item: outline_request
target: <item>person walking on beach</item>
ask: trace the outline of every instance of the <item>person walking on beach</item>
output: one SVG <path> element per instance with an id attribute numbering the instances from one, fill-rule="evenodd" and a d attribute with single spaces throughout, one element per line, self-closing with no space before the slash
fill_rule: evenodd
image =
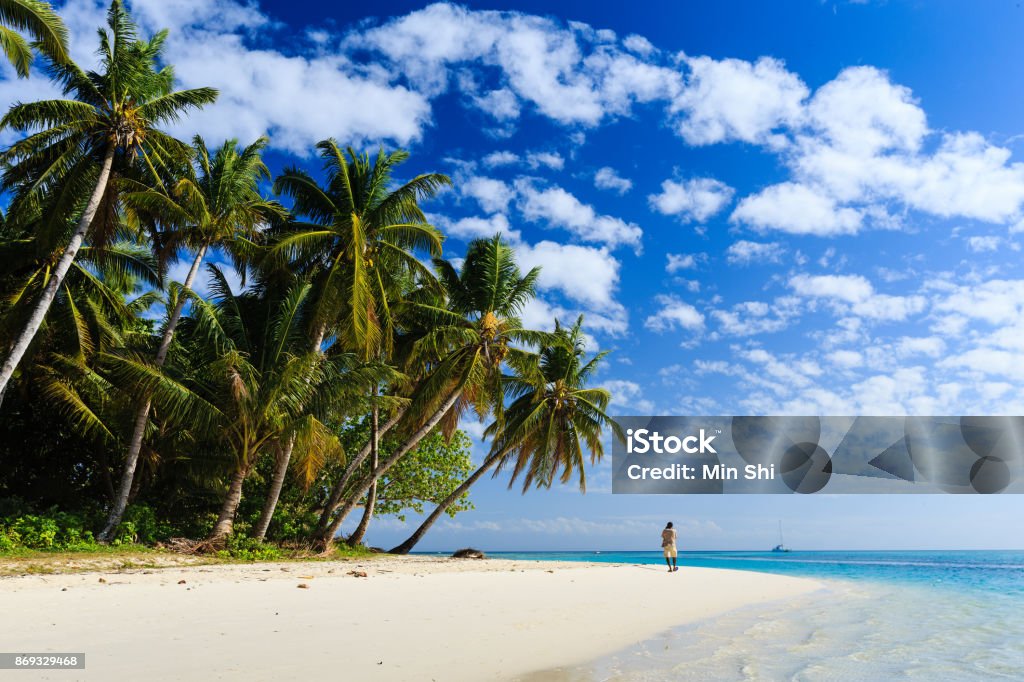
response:
<path id="1" fill-rule="evenodd" d="M 677 536 L 677 532 L 673 527 L 673 523 L 669 521 L 661 534 L 662 540 L 662 546 L 666 562 L 668 566 L 668 572 L 673 572 L 678 570 L 677 561 L 677 548 L 676 544 Z"/>

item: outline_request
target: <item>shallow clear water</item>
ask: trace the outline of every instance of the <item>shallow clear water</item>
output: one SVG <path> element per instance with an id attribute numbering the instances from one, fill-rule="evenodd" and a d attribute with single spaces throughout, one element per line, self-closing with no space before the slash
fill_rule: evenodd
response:
<path id="1" fill-rule="evenodd" d="M 680 564 L 816 577 L 825 581 L 826 589 L 809 597 L 740 610 L 674 630 L 583 667 L 554 671 L 535 679 L 580 682 L 594 680 L 657 682 L 667 680 L 961 680 L 1024 679 L 1024 551 L 912 551 L 902 552 L 680 553 Z M 498 553 L 493 556 L 506 558 L 663 564 L 659 552 L 546 553 Z"/>

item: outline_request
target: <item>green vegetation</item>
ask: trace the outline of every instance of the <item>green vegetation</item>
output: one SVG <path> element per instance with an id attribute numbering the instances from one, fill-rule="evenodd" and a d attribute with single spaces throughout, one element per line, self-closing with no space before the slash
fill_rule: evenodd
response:
<path id="1" fill-rule="evenodd" d="M 0 180 L 7 204 L 0 227 L 0 552 L 14 556 L 64 552 L 135 555 L 170 545 L 205 550 L 204 561 L 263 560 L 364 554 L 360 545 L 375 515 L 431 514 L 397 552 L 408 552 L 439 517 L 472 509 L 468 490 L 484 473 L 508 470 L 525 490 L 575 480 L 585 488 L 585 466 L 603 455 L 602 435 L 620 429 L 605 413 L 611 396 L 588 385 L 604 354 L 587 356 L 581 319 L 548 333 L 524 328 L 519 315 L 534 296 L 539 270 L 521 273 L 512 248 L 498 236 L 471 243 L 460 267 L 443 258 L 444 235 L 428 221 L 420 206 L 452 182 L 436 172 L 398 180 L 408 153 L 400 150 L 367 155 L 326 139 L 315 146 L 323 167 L 319 177 L 295 167 L 273 177 L 261 157 L 270 140 L 183 143 L 160 129 L 217 99 L 211 88 L 176 91 L 173 69 L 161 60 L 166 32 L 143 38 L 119 0 L 112 3 L 100 39 L 100 70 L 86 73 L 67 58 L 65 30 L 47 4 L 28 0 L 0 0 L 0 39 L 11 61 L 28 66 L 12 28 L 32 35 L 65 99 L 13 104 L 0 121 L 0 130 L 22 136 L 0 153 Z M 485 421 L 490 450 L 474 468 L 462 419 Z M 361 507 L 359 526 L 340 550 L 333 546 L 341 524 Z M 168 275 L 180 260 L 189 268 L 182 282 Z"/>

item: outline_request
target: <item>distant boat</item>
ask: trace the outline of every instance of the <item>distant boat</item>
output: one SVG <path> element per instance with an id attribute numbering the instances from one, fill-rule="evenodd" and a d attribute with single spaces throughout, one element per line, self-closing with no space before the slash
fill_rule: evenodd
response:
<path id="1" fill-rule="evenodd" d="M 770 551 L 779 553 L 790 552 L 791 550 L 784 545 L 782 527 L 781 519 L 779 522 L 779 543 Z"/>

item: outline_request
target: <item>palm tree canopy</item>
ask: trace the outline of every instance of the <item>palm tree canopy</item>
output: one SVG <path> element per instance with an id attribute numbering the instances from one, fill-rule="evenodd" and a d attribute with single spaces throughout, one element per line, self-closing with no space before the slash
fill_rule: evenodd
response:
<path id="1" fill-rule="evenodd" d="M 523 276 L 516 262 L 514 250 L 498 236 L 488 240 L 476 240 L 470 244 L 460 271 L 447 261 L 435 258 L 434 264 L 444 291 L 443 299 L 426 295 L 411 298 L 406 305 L 410 318 L 424 329 L 422 337 L 415 344 L 410 360 L 426 377 L 420 388 L 417 402 L 427 413 L 453 390 L 463 391 L 459 402 L 445 422 L 446 432 L 452 432 L 464 411 L 473 406 L 481 419 L 493 409 L 500 417 L 502 365 L 520 366 L 528 362 L 531 355 L 524 347 L 542 345 L 548 338 L 547 334 L 525 329 L 517 314 L 535 294 L 540 268 L 534 268 Z"/>
<path id="2" fill-rule="evenodd" d="M 419 175 L 397 187 L 392 187 L 394 169 L 408 158 L 408 152 L 380 150 L 374 160 L 349 148 L 343 152 L 336 141 L 328 139 L 317 144 L 327 178 L 326 186 L 320 186 L 310 174 L 298 168 L 288 168 L 274 183 L 274 192 L 291 198 L 295 215 L 304 216 L 311 222 L 290 224 L 272 249 L 279 259 L 290 261 L 297 270 L 307 273 L 315 283 L 317 299 L 314 324 L 320 328 L 336 324 L 340 343 L 367 359 L 390 351 L 396 323 L 389 303 L 397 281 L 407 273 L 429 281 L 433 274 L 414 256 L 417 249 L 435 257 L 440 255 L 442 234 L 428 222 L 418 202 L 434 196 L 451 181 L 446 175 L 432 173 Z"/>
<path id="3" fill-rule="evenodd" d="M 138 36 L 136 27 L 120 0 L 114 0 L 108 12 L 108 29 L 100 29 L 100 70 L 86 72 L 72 62 L 49 59 L 48 70 L 67 98 L 14 104 L 0 121 L 0 130 L 12 129 L 27 135 L 0 154 L 0 163 L 5 164 L 3 182 L 13 193 L 11 211 L 45 205 L 57 222 L 80 211 L 109 150 L 115 153 L 122 165 L 138 163 L 159 184 L 158 168 L 189 158 L 189 147 L 158 128 L 178 120 L 190 109 L 197 109 L 216 100 L 217 90 L 208 88 L 174 91 L 174 69 L 159 63 L 167 33 L 162 31 L 146 41 Z M 112 201 L 100 211 L 115 212 Z"/>
<path id="4" fill-rule="evenodd" d="M 552 342 L 541 349 L 535 367 L 525 366 L 521 372 L 505 378 L 506 391 L 513 401 L 505 411 L 504 420 L 488 426 L 487 435 L 495 436 L 490 455 L 500 457 L 497 471 L 510 464 L 513 468 L 510 486 L 522 474 L 524 492 L 531 486 L 550 487 L 557 476 L 563 484 L 569 482 L 576 472 L 581 492 L 586 489 L 585 451 L 589 449 L 591 465 L 603 457 L 602 430 L 607 427 L 620 439 L 624 437 L 621 427 L 605 413 L 611 397 L 607 389 L 587 387 L 599 363 L 608 353 L 602 352 L 587 360 L 581 315 L 572 327 L 566 329 L 557 323 Z"/>
<path id="5" fill-rule="evenodd" d="M 33 38 L 35 47 L 55 62 L 68 62 L 68 30 L 49 3 L 38 0 L 0 0 L 0 46 L 9 61 L 14 67 L 19 77 L 28 77 L 31 64 L 33 60 L 32 47 L 19 32 L 27 33 Z"/>
<path id="6" fill-rule="evenodd" d="M 135 181 L 125 181 L 122 199 L 129 224 L 150 228 L 154 234 L 153 240 L 163 263 L 171 260 L 182 247 L 194 250 L 215 245 L 232 246 L 229 252 L 240 256 L 250 254 L 264 227 L 273 222 L 285 220 L 287 213 L 279 203 L 265 199 L 260 192 L 260 183 L 271 178 L 262 156 L 269 138 L 261 137 L 242 149 L 235 139 L 225 141 L 212 155 L 202 137 L 196 135 L 193 140 L 194 165 L 186 166 L 169 188 L 153 188 Z M 245 265 L 236 261 L 236 269 L 243 270 Z"/>

